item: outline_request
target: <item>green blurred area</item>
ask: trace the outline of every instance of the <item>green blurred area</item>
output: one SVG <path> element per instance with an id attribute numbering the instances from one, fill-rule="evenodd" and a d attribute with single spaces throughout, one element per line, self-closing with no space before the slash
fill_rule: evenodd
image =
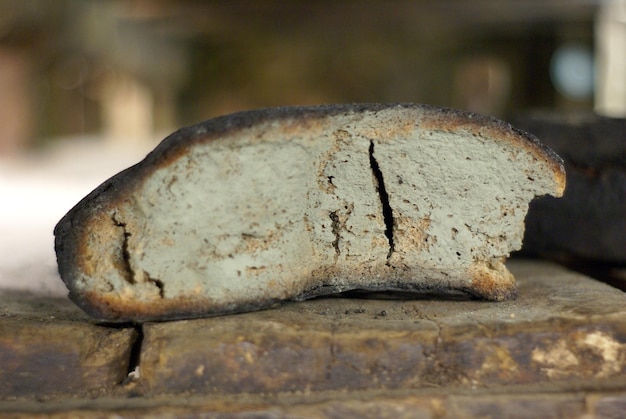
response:
<path id="1" fill-rule="evenodd" d="M 123 1 L 83 0 L 0 0 L 0 120 L 5 121 L 0 131 L 0 153 L 41 146 L 50 138 L 97 133 L 131 139 L 154 135 L 222 114 L 258 107 L 359 102 L 414 102 L 461 108 L 503 117 L 515 112 L 539 108 L 558 110 L 593 110 L 593 98 L 569 99 L 556 92 L 549 77 L 550 60 L 558 46 L 571 41 L 593 47 L 593 26 L 597 5 L 587 1 L 532 0 L 350 1 L 191 1 L 145 0 Z"/>

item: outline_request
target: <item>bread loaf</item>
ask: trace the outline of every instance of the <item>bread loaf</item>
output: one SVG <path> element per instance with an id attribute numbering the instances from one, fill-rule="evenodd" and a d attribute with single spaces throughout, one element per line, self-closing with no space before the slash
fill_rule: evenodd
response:
<path id="1" fill-rule="evenodd" d="M 490 117 L 421 105 L 348 105 L 282 108 L 244 112 L 213 119 L 175 132 L 163 141 L 144 160 L 109 179 L 76 205 L 55 227 L 55 244 L 60 274 L 70 292 L 70 298 L 92 316 L 110 321 L 142 321 L 198 317 L 261 309 L 286 300 L 299 300 L 353 289 L 410 291 L 434 293 L 464 293 L 488 300 L 506 300 L 516 295 L 515 280 L 502 263 L 512 250 L 520 249 L 528 204 L 536 195 L 562 195 L 566 178 L 560 158 L 532 137 Z"/>

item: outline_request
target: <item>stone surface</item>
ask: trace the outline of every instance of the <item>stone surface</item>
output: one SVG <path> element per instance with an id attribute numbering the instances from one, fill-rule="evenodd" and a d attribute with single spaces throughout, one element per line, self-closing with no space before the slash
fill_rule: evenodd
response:
<path id="1" fill-rule="evenodd" d="M 413 417 L 436 418 L 531 417 L 622 417 L 626 402 L 626 293 L 550 263 L 512 259 L 508 264 L 519 280 L 520 294 L 518 300 L 498 303 L 456 299 L 446 300 L 402 294 L 361 294 L 287 304 L 272 310 L 198 320 L 144 324 L 139 365 L 132 380 L 127 377 L 136 328 L 93 323 L 66 299 L 38 297 L 22 293 L 3 293 L 0 302 L 0 417 L 165 417 L 242 418 L 258 417 L 347 418 Z"/>
<path id="2" fill-rule="evenodd" d="M 444 386 L 476 387 L 555 382 L 577 379 L 609 379 L 622 376 L 626 371 L 626 295 L 619 290 L 548 263 L 525 261 L 510 261 L 510 268 L 516 275 L 520 288 L 520 297 L 514 301 L 496 303 L 468 300 L 419 299 L 383 293 L 377 299 L 329 298 L 285 305 L 273 310 L 190 321 L 145 324 L 141 358 L 141 386 L 146 395 L 187 392 L 212 394 L 407 388 L 415 389 Z"/>
<path id="3" fill-rule="evenodd" d="M 133 328 L 118 329 L 94 324 L 66 298 L 48 298 L 17 292 L 1 292 L 0 297 L 0 400 L 25 397 L 39 397 L 98 394 L 109 391 L 126 378 L 132 345 L 137 335 Z"/>
<path id="4" fill-rule="evenodd" d="M 514 124 L 530 132 L 558 153 L 564 159 L 567 177 L 567 186 L 563 197 L 557 200 L 547 197 L 536 200 L 532 203 L 526 221 L 526 231 L 523 250 L 528 253 L 551 256 L 578 258 L 613 264 L 625 264 L 626 258 L 626 119 L 606 118 L 589 115 L 555 116 L 542 114 L 516 118 Z"/>
<path id="5" fill-rule="evenodd" d="M 608 387 L 601 390 L 592 390 L 579 383 L 574 386 L 563 385 L 534 388 L 515 387 L 502 391 L 436 389 L 426 392 L 389 391 L 363 392 L 328 392 L 320 395 L 310 394 L 283 394 L 273 397 L 258 395 L 243 395 L 235 398 L 219 396 L 201 397 L 194 396 L 182 397 L 171 396 L 149 399 L 144 398 L 87 400 L 83 399 L 50 401 L 38 404 L 22 402 L 12 403 L 0 402 L 0 409 L 3 418 L 23 418 L 38 417 L 55 418 L 78 417 L 82 418 L 127 417 L 239 418 L 423 418 L 447 419 L 452 418 L 622 418 L 626 402 L 626 392 L 622 389 L 625 381 L 621 380 L 621 390 L 615 390 L 618 386 Z"/>

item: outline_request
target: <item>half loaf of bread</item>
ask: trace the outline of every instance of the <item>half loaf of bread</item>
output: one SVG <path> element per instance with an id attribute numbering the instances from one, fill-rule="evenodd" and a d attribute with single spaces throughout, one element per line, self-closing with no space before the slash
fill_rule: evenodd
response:
<path id="1" fill-rule="evenodd" d="M 515 280 L 502 263 L 512 250 L 520 249 L 528 203 L 537 195 L 561 196 L 566 181 L 561 159 L 531 136 L 490 117 L 421 105 L 395 105 L 347 105 L 266 109 L 223 116 L 177 131 L 158 145 L 144 160 L 109 179 L 76 205 L 55 227 L 55 244 L 60 274 L 70 291 L 70 298 L 92 316 L 110 321 L 142 321 L 197 317 L 261 309 L 286 300 L 297 300 L 354 289 L 411 291 L 435 293 L 465 293 L 489 300 L 503 300 L 516 296 Z"/>

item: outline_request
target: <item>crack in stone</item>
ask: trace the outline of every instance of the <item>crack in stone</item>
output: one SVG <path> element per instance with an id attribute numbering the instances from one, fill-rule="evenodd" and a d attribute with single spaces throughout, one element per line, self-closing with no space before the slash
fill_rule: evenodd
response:
<path id="1" fill-rule="evenodd" d="M 129 238 L 132 234 L 128 231 L 126 227 L 126 223 L 122 222 L 117 219 L 117 214 L 113 214 L 112 220 L 116 226 L 122 228 L 123 234 L 122 248 L 122 252 L 123 270 L 122 275 L 125 280 L 131 284 L 135 284 L 135 274 L 131 265 L 130 260 L 130 255 L 129 248 L 128 244 Z"/>
<path id="2" fill-rule="evenodd" d="M 394 244 L 393 227 L 394 225 L 393 212 L 389 202 L 389 196 L 386 190 L 382 172 L 376 159 L 374 156 L 374 142 L 370 140 L 369 153 L 370 164 L 376 183 L 376 188 L 382 205 L 383 213 L 383 218 L 385 225 L 385 235 L 389 243 L 389 251 L 387 255 L 388 260 L 394 252 Z"/>
<path id="3" fill-rule="evenodd" d="M 144 339 L 143 324 L 135 324 L 132 326 L 136 332 L 136 339 L 132 342 L 130 350 L 128 366 L 127 370 L 127 374 L 122 385 L 127 385 L 134 381 L 138 381 L 140 378 L 140 364 L 141 352 Z"/>

